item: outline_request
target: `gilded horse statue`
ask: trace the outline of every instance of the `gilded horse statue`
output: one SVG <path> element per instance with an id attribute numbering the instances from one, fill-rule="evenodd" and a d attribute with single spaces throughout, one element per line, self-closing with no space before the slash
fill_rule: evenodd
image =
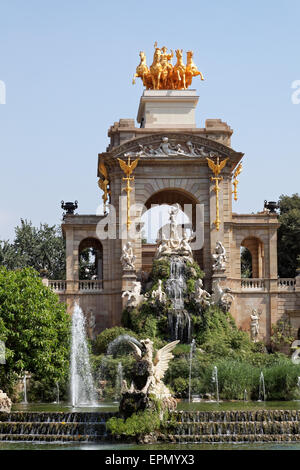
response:
<path id="1" fill-rule="evenodd" d="M 143 84 L 147 89 L 151 89 L 152 82 L 151 78 L 150 71 L 146 63 L 146 57 L 145 52 L 141 51 L 139 54 L 140 58 L 140 64 L 136 67 L 136 72 L 133 77 L 132 84 L 136 84 L 135 79 L 136 78 L 138 77 L 142 79 Z"/>
<path id="2" fill-rule="evenodd" d="M 155 49 L 152 66 L 151 64 L 150 69 L 150 73 L 151 73 L 153 89 L 157 90 L 160 89 L 160 82 L 162 70 L 161 59 L 161 52 L 160 48 L 157 47 L 157 43 L 154 44 Z"/>
<path id="3" fill-rule="evenodd" d="M 194 64 L 193 59 L 193 51 L 187 51 L 187 55 L 186 74 L 186 87 L 188 87 L 191 85 L 193 77 L 200 75 L 201 80 L 204 80 L 203 74 L 199 71 L 196 65 Z"/>
<path id="4" fill-rule="evenodd" d="M 182 58 L 183 54 L 183 50 L 181 49 L 176 50 L 177 61 L 175 65 L 172 65 L 171 60 L 173 57 L 173 51 L 167 52 L 167 47 L 157 48 L 157 41 L 154 45 L 155 50 L 152 64 L 149 69 L 146 63 L 146 54 L 142 51 L 139 53 L 140 57 L 140 62 L 133 77 L 132 83 L 135 84 L 136 77 L 140 77 L 147 90 L 153 89 L 156 90 L 167 90 L 186 89 L 191 85 L 193 77 L 200 76 L 202 81 L 204 80 L 203 76 L 193 61 L 193 51 L 187 51 L 187 64 L 185 65 Z"/>
<path id="5" fill-rule="evenodd" d="M 174 89 L 185 89 L 187 88 L 186 83 L 186 67 L 183 62 L 182 58 L 183 52 L 184 51 L 179 49 L 175 51 L 176 53 L 177 61 L 173 69 L 173 85 Z"/>

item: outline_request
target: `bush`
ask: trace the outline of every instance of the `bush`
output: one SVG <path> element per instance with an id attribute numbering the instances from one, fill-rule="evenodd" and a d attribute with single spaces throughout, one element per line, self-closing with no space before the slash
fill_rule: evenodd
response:
<path id="1" fill-rule="evenodd" d="M 298 376 L 300 376 L 300 365 L 294 364 L 289 360 L 285 359 L 274 365 L 268 368 L 264 368 L 263 370 L 265 381 L 265 385 L 267 397 L 268 400 L 291 400 L 299 398 L 299 388 L 297 385 L 298 380 Z"/>
<path id="2" fill-rule="evenodd" d="M 297 336 L 297 329 L 293 328 L 291 325 L 289 318 L 279 320 L 275 325 L 272 325 L 272 334 L 271 338 L 272 348 L 275 352 L 279 350 L 286 346 L 290 346 L 294 340 Z"/>
<path id="3" fill-rule="evenodd" d="M 123 327 L 131 329 L 135 334 L 144 338 L 148 337 L 153 340 L 156 338 L 165 339 L 168 337 L 168 306 L 160 304 L 159 301 L 153 304 L 151 303 L 145 302 L 137 308 L 128 308 L 123 311 L 122 318 L 122 323 Z"/>
<path id="4" fill-rule="evenodd" d="M 173 380 L 172 385 L 174 392 L 178 398 L 185 398 L 188 394 L 189 383 L 188 379 L 184 379 L 183 377 L 178 377 Z"/>
<path id="5" fill-rule="evenodd" d="M 159 281 L 159 279 L 164 280 L 169 279 L 170 275 L 170 261 L 166 259 L 160 259 L 158 260 L 153 260 L 153 264 L 151 274 L 151 278 L 154 283 Z"/>
<path id="6" fill-rule="evenodd" d="M 145 410 L 145 411 L 132 414 L 130 417 L 125 420 L 121 418 L 111 417 L 106 423 L 106 428 L 112 435 L 116 436 L 133 437 L 137 437 L 145 435 L 155 431 L 159 429 L 161 424 L 158 410 L 155 412 L 149 410 Z"/>

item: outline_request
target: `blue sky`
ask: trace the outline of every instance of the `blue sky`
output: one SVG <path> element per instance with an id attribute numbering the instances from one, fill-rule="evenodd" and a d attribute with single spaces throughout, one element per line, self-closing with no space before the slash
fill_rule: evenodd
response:
<path id="1" fill-rule="evenodd" d="M 12 237 L 20 218 L 30 219 L 36 225 L 40 223 L 59 224 L 61 219 L 60 200 L 79 200 L 79 213 L 95 213 L 101 199 L 97 183 L 97 154 L 105 149 L 108 143 L 107 128 L 121 118 L 135 118 L 142 89 L 140 80 L 132 87 L 131 79 L 139 60 L 138 52 L 144 50 L 150 63 L 154 41 L 173 49 L 194 50 L 194 60 L 205 77 L 205 82 L 195 79 L 194 84 L 200 96 L 196 118 L 198 127 L 204 127 L 205 118 L 221 118 L 234 129 L 232 144 L 234 149 L 245 153 L 243 172 L 240 176 L 239 201 L 234 204 L 234 211 L 244 213 L 262 210 L 264 199 L 277 200 L 280 195 L 300 192 L 299 175 L 300 171 L 299 156 L 300 106 L 292 103 L 292 83 L 300 78 L 299 46 L 300 42 L 300 1 L 265 0 L 246 2 L 235 0 L 196 1 L 184 2 L 175 0 L 162 2 L 71 0 L 1 0 L 0 5 L 0 79 L 6 83 L 6 105 L 0 104 L 0 240 Z"/>

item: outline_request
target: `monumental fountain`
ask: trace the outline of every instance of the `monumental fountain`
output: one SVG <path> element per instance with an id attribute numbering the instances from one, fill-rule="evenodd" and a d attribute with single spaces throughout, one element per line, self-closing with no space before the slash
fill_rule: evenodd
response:
<path id="1" fill-rule="evenodd" d="M 169 223 L 163 226 L 158 233 L 157 248 L 153 263 L 154 269 L 158 268 L 169 273 L 168 277 L 156 279 L 146 291 L 142 294 L 142 283 L 138 281 L 133 281 L 130 288 L 122 293 L 122 297 L 127 299 L 125 307 L 129 312 L 134 310 L 139 311 L 146 304 L 154 311 L 167 311 L 169 339 L 174 341 L 178 340 L 182 343 L 191 344 L 193 331 L 192 312 L 198 317 L 211 305 L 222 310 L 228 312 L 234 298 L 229 288 L 222 285 L 219 278 L 215 277 L 211 294 L 204 289 L 202 278 L 204 274 L 194 259 L 191 244 L 195 237 L 193 233 L 189 234 L 177 224 L 176 217 L 179 211 L 179 204 L 170 207 L 169 214 Z M 217 241 L 215 252 L 212 256 L 216 272 L 222 272 L 225 260 L 226 252 L 221 242 Z M 135 259 L 130 242 L 124 245 L 121 257 L 122 268 L 134 270 L 134 263 Z M 188 287 L 189 281 L 192 281 L 192 287 Z"/>

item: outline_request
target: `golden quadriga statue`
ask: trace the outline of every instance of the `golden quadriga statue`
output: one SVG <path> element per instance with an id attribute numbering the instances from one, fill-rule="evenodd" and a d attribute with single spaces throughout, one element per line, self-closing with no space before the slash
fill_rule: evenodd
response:
<path id="1" fill-rule="evenodd" d="M 203 76 L 193 61 L 193 51 L 187 51 L 187 61 L 185 66 L 182 58 L 184 50 L 180 49 L 175 50 L 177 61 L 174 67 L 171 62 L 174 55 L 172 49 L 169 54 L 166 47 L 158 48 L 156 42 L 154 45 L 155 50 L 152 64 L 149 69 L 146 63 L 146 55 L 142 50 L 140 53 L 140 63 L 136 69 L 136 72 L 133 78 L 133 84 L 135 84 L 135 78 L 140 77 L 147 90 L 152 89 L 156 90 L 163 89 L 171 89 L 175 90 L 186 89 L 191 85 L 193 77 L 200 75 L 202 81 L 204 80 Z"/>

